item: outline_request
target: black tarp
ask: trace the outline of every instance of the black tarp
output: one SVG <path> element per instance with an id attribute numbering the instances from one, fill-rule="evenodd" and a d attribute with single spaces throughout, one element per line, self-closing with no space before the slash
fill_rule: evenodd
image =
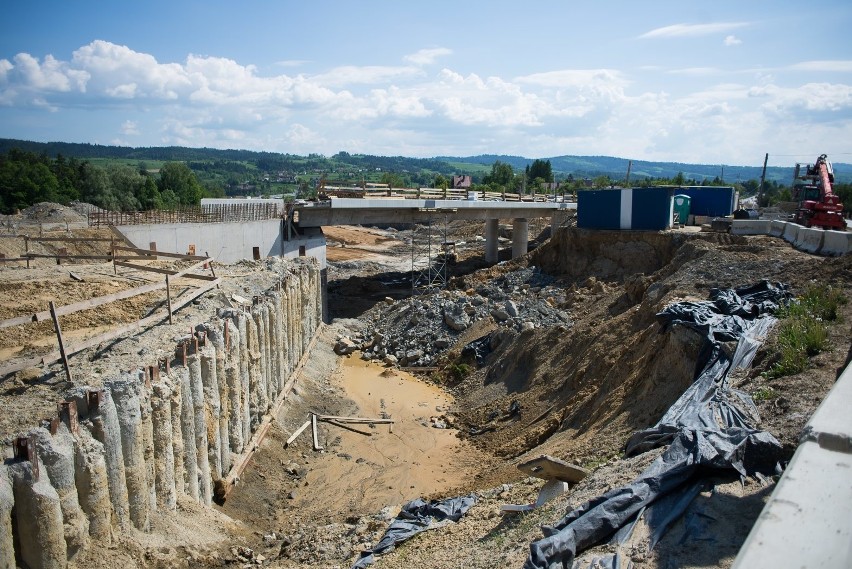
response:
<path id="1" fill-rule="evenodd" d="M 651 532 L 651 543 L 656 544 L 670 524 L 679 517 L 709 478 L 724 472 L 736 472 L 743 476 L 757 472 L 773 472 L 781 453 L 781 445 L 771 434 L 757 429 L 757 411 L 749 396 L 728 386 L 728 370 L 749 365 L 760 341 L 773 322 L 772 312 L 790 300 L 786 287 L 763 281 L 750 287 L 712 290 L 709 301 L 676 303 L 656 315 L 663 326 L 684 325 L 699 331 L 705 336 L 707 344 L 704 351 L 706 362 L 695 381 L 652 428 L 637 432 L 627 441 L 626 454 L 632 456 L 662 445 L 669 445 L 665 452 L 630 484 L 613 490 L 580 506 L 552 525 L 543 527 L 544 538 L 532 543 L 524 569 L 565 569 L 573 567 L 576 554 L 613 538 L 625 540 L 632 523 L 642 512 Z M 595 560 L 596 566 L 615 567 L 621 563 L 616 554 Z M 738 340 L 734 354 L 728 355 L 721 343 Z"/>
<path id="2" fill-rule="evenodd" d="M 476 501 L 475 495 L 468 495 L 437 501 L 426 502 L 419 498 L 405 504 L 396 518 L 391 524 L 377 545 L 370 550 L 362 552 L 361 556 L 352 567 L 352 569 L 361 569 L 365 568 L 374 562 L 374 556 L 391 551 L 397 544 L 406 540 L 423 531 L 434 528 L 444 522 L 457 522 Z"/>

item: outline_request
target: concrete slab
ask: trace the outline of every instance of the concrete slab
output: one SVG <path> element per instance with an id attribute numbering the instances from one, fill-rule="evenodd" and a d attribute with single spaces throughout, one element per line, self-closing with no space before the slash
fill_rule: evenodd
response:
<path id="1" fill-rule="evenodd" d="M 803 437 L 818 443 L 820 447 L 847 453 L 852 453 L 852 413 L 849 406 L 852 401 L 852 366 L 848 366 L 842 374 L 826 398 L 819 406 L 806 427 Z M 848 472 L 850 479 L 852 481 L 852 472 Z"/>
<path id="2" fill-rule="evenodd" d="M 731 234 L 738 235 L 766 235 L 770 234 L 772 220 L 738 220 L 736 219 L 732 221 L 731 230 Z"/>
<path id="3" fill-rule="evenodd" d="M 734 562 L 732 569 L 771 569 L 787 567 L 849 568 L 852 564 L 852 524 L 849 507 L 852 501 L 852 455 L 824 450 L 816 442 L 804 442 L 798 449 Z"/>
<path id="4" fill-rule="evenodd" d="M 565 462 L 547 455 L 546 454 L 518 465 L 519 470 L 533 476 L 547 480 L 553 479 L 576 483 L 588 476 L 589 471 L 579 466 Z"/>
<path id="5" fill-rule="evenodd" d="M 551 217 L 555 212 L 575 210 L 577 203 L 550 202 L 515 202 L 421 199 L 370 199 L 336 198 L 328 202 L 298 206 L 295 210 L 299 227 L 316 227 L 333 225 L 397 223 L 418 223 L 433 219 L 438 215 L 448 215 L 451 220 L 463 219 L 474 220 L 503 219 Z"/>

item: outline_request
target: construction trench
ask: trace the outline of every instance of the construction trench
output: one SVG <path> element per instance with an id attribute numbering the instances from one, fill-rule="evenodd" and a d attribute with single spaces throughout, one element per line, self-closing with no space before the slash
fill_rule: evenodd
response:
<path id="1" fill-rule="evenodd" d="M 14 441 L 15 460 L 0 466 L 0 569 L 16 568 L 16 561 L 32 569 L 65 567 L 87 549 L 105 546 L 131 527 L 143 532 L 150 531 L 152 513 L 176 512 L 181 495 L 206 506 L 223 499 L 233 487 L 292 387 L 299 368 L 322 323 L 320 264 L 311 259 L 288 262 L 277 284 L 240 308 L 221 308 L 205 322 L 196 325 L 174 347 L 164 346 L 173 356 L 105 380 L 97 387 L 75 387 L 57 406 L 57 417 Z"/>
<path id="2" fill-rule="evenodd" d="M 566 229 L 528 256 L 454 279 L 452 289 L 424 298 L 391 299 L 386 281 L 343 280 L 348 274 L 365 268 L 334 261 L 329 305 L 339 312 L 374 303 L 358 320 L 338 313 L 330 326 L 321 325 L 321 265 L 312 259 L 286 260 L 276 257 L 219 266 L 203 286 L 176 276 L 211 259 L 184 259 L 168 273 L 179 298 L 196 298 L 175 313 L 173 326 L 160 321 L 138 334 L 126 332 L 71 360 L 72 382 L 58 364 L 7 376 L 0 392 L 0 428 L 8 438 L 23 432 L 0 473 L 0 567 L 154 567 L 264 564 L 279 567 L 341 567 L 376 544 L 399 504 L 417 495 L 427 499 L 476 492 L 477 502 L 457 525 L 421 536 L 379 560 L 381 567 L 521 567 L 540 530 L 583 503 L 634 479 L 657 455 L 620 458 L 625 439 L 655 423 L 691 383 L 699 346 L 686 328 L 662 329 L 655 314 L 673 302 L 703 300 L 711 289 L 752 281 L 757 276 L 790 282 L 800 292 L 813 282 L 831 283 L 849 294 L 849 258 L 823 259 L 794 250 L 780 239 L 715 234 L 584 232 Z M 6 353 L 23 358 L 57 346 L 43 309 L 48 298 L 79 304 L 96 295 L 128 297 L 123 287 L 151 288 L 166 269 L 165 260 L 141 260 L 149 268 L 117 271 L 107 265 L 53 267 L 52 259 L 25 271 L 7 271 L 1 284 L 7 321 L 25 319 L 32 340 L 1 324 Z M 705 515 L 704 494 L 653 552 L 640 539 L 627 550 L 637 567 L 728 566 L 774 483 L 737 480 L 717 484 L 709 516 L 728 522 L 697 528 L 687 522 Z M 823 354 L 811 370 L 789 380 L 767 380 L 760 375 L 772 361 L 736 380 L 753 394 L 777 392 L 778 396 L 754 401 L 791 456 L 803 424 L 835 380 L 834 369 L 843 364 L 845 349 Z M 593 471 L 584 482 L 534 512 L 512 517 L 499 514 L 503 506 L 533 501 L 542 483 L 518 474 L 517 464 L 545 452 Z M 162 289 L 153 290 L 120 307 L 62 316 L 67 339 L 147 319 L 167 302 Z M 287 447 L 306 414 L 391 416 L 397 424 L 366 435 L 332 428 L 321 434 L 325 450 L 311 452 L 311 429 Z M 441 393 L 441 399 L 400 389 L 416 384 L 403 370 L 416 358 L 434 357 L 442 339 L 451 364 L 466 363 L 472 371 L 464 380 L 445 375 L 417 385 Z M 408 265 L 410 252 L 395 232 L 370 229 L 376 252 L 398 246 L 392 267 Z M 484 367 L 461 353 L 470 340 L 490 335 L 500 340 Z M 346 247 L 329 247 L 329 255 L 358 253 L 355 229 L 348 229 Z M 361 352 L 341 358 L 332 346 L 347 339 Z M 848 325 L 833 331 L 835 345 L 848 347 Z M 450 327 L 465 315 L 472 323 L 463 331 Z M 584 554 L 593 557 L 608 552 L 603 543 Z M 429 452 L 413 444 L 429 437 Z M 223 507 L 211 506 L 234 488 Z M 436 428 L 432 419 L 446 421 L 450 428 Z M 397 353 L 397 366 L 382 361 Z"/>

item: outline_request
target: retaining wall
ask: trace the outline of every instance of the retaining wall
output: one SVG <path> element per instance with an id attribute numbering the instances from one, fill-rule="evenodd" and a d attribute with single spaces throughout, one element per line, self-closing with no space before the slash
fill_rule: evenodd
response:
<path id="1" fill-rule="evenodd" d="M 151 243 L 156 243 L 157 250 L 182 253 L 194 248 L 197 254 L 209 254 L 221 263 L 230 263 L 253 258 L 255 247 L 261 258 L 276 256 L 291 258 L 302 256 L 312 256 L 319 260 L 322 268 L 326 267 L 325 238 L 320 229 L 303 229 L 300 235 L 285 236 L 284 222 L 280 218 L 269 220 L 216 223 L 172 223 L 117 226 L 118 231 L 137 247 L 147 249 Z"/>
<path id="2" fill-rule="evenodd" d="M 59 405 L 59 414 L 47 428 L 39 427 L 16 440 L 16 458 L 0 465 L 0 569 L 20 565 L 35 569 L 61 567 L 93 543 L 108 544 L 117 533 L 128 528 L 149 531 L 153 514 L 175 512 L 179 494 L 207 505 L 227 491 L 229 482 L 251 449 L 252 434 L 287 393 L 285 388 L 322 322 L 320 265 L 313 260 L 293 263 L 277 285 L 243 309 L 221 309 L 206 322 L 197 325 L 174 348 L 174 357 L 110 379 L 100 388 L 74 388 Z"/>
<path id="3" fill-rule="evenodd" d="M 731 227 L 731 233 L 737 235 L 770 235 L 784 238 L 797 249 L 811 253 L 832 256 L 844 255 L 852 251 L 852 231 L 837 231 L 808 228 L 789 222 L 762 220 L 733 220 Z"/>

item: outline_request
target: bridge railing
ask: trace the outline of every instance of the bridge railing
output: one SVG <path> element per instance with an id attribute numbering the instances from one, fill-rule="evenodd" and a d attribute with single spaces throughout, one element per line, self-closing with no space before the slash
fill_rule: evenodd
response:
<path id="1" fill-rule="evenodd" d="M 328 197 L 376 199 L 380 198 L 405 199 L 424 199 L 473 200 L 519 202 L 531 202 L 568 201 L 572 199 L 563 193 L 533 193 L 526 194 L 510 192 L 495 192 L 479 190 L 428 188 L 409 188 L 369 187 L 363 188 L 357 187 L 326 186 L 320 192 Z"/>

